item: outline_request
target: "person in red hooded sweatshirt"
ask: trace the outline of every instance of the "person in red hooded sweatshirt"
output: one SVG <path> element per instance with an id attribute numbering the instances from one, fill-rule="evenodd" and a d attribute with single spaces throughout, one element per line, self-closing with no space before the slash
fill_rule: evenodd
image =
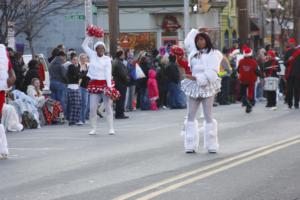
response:
<path id="1" fill-rule="evenodd" d="M 256 61 L 252 56 L 252 51 L 249 47 L 245 47 L 244 46 L 243 51 L 244 58 L 240 60 L 240 61 L 238 65 L 238 69 L 240 84 L 243 105 L 246 106 L 246 113 L 250 113 L 252 110 L 252 106 L 254 106 L 255 102 L 254 98 L 255 82 L 256 82 L 259 71 L 258 65 Z"/>
<path id="2" fill-rule="evenodd" d="M 0 116 L 1 118 L 2 110 L 3 106 L 5 102 L 5 91 L 15 83 L 16 77 L 14 72 L 13 67 L 10 61 L 6 48 L 3 44 L 0 44 Z M 5 131 L 4 127 L 1 123 L 0 126 L 0 159 L 6 159 L 8 154 L 7 143 Z"/>

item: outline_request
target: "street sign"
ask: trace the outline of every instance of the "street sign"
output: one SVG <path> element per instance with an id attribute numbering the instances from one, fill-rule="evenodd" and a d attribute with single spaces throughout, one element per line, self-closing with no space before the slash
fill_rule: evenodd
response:
<path id="1" fill-rule="evenodd" d="M 85 15 L 83 14 L 75 13 L 77 14 L 66 15 L 65 18 L 66 21 L 85 21 Z"/>
<path id="2" fill-rule="evenodd" d="M 8 32 L 7 37 L 8 47 L 10 47 L 15 50 L 15 42 L 16 44 L 15 39 L 15 23 L 10 21 L 8 23 Z"/>

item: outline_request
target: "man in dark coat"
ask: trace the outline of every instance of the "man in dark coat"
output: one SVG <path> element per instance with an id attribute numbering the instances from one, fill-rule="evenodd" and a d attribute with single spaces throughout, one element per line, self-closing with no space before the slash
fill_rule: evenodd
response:
<path id="1" fill-rule="evenodd" d="M 126 117 L 124 113 L 126 94 L 127 86 L 129 82 L 129 80 L 127 68 L 124 64 L 123 62 L 125 57 L 124 51 L 122 50 L 118 50 L 116 54 L 116 57 L 112 64 L 112 74 L 116 85 L 115 88 L 120 92 L 121 96 L 116 102 L 115 117 L 117 119 L 125 119 L 129 117 L 127 115 Z"/>

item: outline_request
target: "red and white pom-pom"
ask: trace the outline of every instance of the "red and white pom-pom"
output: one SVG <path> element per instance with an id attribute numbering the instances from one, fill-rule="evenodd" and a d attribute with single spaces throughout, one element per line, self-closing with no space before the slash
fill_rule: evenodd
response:
<path id="1" fill-rule="evenodd" d="M 118 100 L 119 99 L 121 95 L 119 91 L 117 89 L 113 88 L 106 87 L 104 94 L 109 97 L 114 101 Z"/>
<path id="2" fill-rule="evenodd" d="M 93 25 L 89 25 L 87 28 L 87 34 L 91 37 L 101 38 L 104 37 L 104 30 L 101 28 Z"/>

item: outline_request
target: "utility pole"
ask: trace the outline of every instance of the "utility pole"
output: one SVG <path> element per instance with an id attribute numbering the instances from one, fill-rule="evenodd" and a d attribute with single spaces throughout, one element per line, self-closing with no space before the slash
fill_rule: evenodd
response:
<path id="1" fill-rule="evenodd" d="M 238 13 L 238 22 L 239 38 L 239 42 L 241 48 L 243 45 L 248 43 L 249 27 L 249 22 L 248 9 L 248 5 L 247 0 L 237 0 L 236 3 L 237 3 Z"/>
<path id="2" fill-rule="evenodd" d="M 109 0 L 108 3 L 109 22 L 109 29 L 110 47 L 110 55 L 114 58 L 118 47 L 119 35 L 120 30 L 119 25 L 119 4 L 118 0 Z"/>
<path id="3" fill-rule="evenodd" d="M 85 29 L 88 25 L 92 25 L 93 24 L 93 20 L 92 5 L 92 0 L 85 0 Z"/>
<path id="4" fill-rule="evenodd" d="M 184 37 L 186 37 L 189 31 L 190 27 L 190 23 L 189 8 L 189 0 L 184 0 Z"/>
<path id="5" fill-rule="evenodd" d="M 294 0 L 293 3 L 293 10 L 294 26 L 294 36 L 297 42 L 298 45 L 300 42 L 300 14 L 299 10 L 300 8 L 300 4 L 299 0 Z"/>

